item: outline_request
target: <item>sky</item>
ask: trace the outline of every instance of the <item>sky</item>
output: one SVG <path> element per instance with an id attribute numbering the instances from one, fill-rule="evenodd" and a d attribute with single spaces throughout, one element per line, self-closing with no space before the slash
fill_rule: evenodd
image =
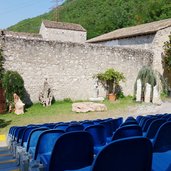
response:
<path id="1" fill-rule="evenodd" d="M 58 1 L 59 5 L 62 0 L 0 0 L 0 29 L 5 29 L 25 19 L 35 17 L 51 10 L 57 3 L 56 1 Z"/>

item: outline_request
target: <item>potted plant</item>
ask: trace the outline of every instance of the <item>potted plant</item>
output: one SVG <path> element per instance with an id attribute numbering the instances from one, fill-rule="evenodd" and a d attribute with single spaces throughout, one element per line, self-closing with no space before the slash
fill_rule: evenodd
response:
<path id="1" fill-rule="evenodd" d="M 118 86 L 119 88 L 119 83 L 120 81 L 124 81 L 125 79 L 124 75 L 122 75 L 124 74 L 117 71 L 112 68 L 111 68 L 109 70 L 108 68 L 105 72 L 101 73 L 96 74 L 98 75 L 93 76 L 98 79 L 98 80 L 103 86 L 107 91 L 106 90 L 106 94 L 109 100 L 114 101 L 116 99 L 117 91 Z"/>

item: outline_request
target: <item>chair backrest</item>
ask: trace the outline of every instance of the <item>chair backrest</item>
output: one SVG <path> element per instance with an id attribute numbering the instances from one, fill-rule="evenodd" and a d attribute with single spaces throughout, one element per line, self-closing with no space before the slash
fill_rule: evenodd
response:
<path id="1" fill-rule="evenodd" d="M 93 141 L 92 137 L 88 132 L 84 131 L 79 131 L 77 132 L 73 132 L 65 133 L 58 138 L 52 152 L 49 166 L 48 170 L 50 171 L 54 171 L 59 170 L 57 171 L 71 170 L 78 169 L 91 165 L 93 160 Z"/>
<path id="2" fill-rule="evenodd" d="M 17 138 L 16 142 L 17 141 L 18 144 L 20 142 L 21 144 L 23 133 L 24 135 L 24 132 L 27 127 L 26 125 L 25 127 L 21 128 L 18 134 Z"/>
<path id="3" fill-rule="evenodd" d="M 32 126 L 27 128 L 26 128 L 23 133 L 21 142 L 21 146 L 25 145 L 23 144 L 27 142 L 31 131 L 34 129 L 39 128 L 36 126 Z"/>
<path id="4" fill-rule="evenodd" d="M 119 129 L 119 127 L 123 122 L 123 118 L 121 116 L 120 118 L 114 119 L 111 120 L 112 128 L 112 132 L 114 132 L 118 127 Z"/>
<path id="5" fill-rule="evenodd" d="M 61 130 L 65 131 L 66 129 L 66 128 L 70 125 L 66 123 L 63 123 L 59 124 L 54 127 L 54 129 Z"/>
<path id="6" fill-rule="evenodd" d="M 145 121 L 143 126 L 142 129 L 143 132 L 146 132 L 150 124 L 155 120 L 156 120 L 155 116 L 154 118 L 150 118 Z"/>
<path id="7" fill-rule="evenodd" d="M 68 132 L 75 131 L 79 131 L 84 130 L 84 126 L 80 124 L 72 124 L 68 126 L 65 131 Z"/>
<path id="8" fill-rule="evenodd" d="M 141 119 L 145 116 L 142 116 L 140 115 L 136 117 L 137 122 L 140 123 Z"/>
<path id="9" fill-rule="evenodd" d="M 145 116 L 140 120 L 139 124 L 142 128 L 143 126 L 146 121 L 147 120 L 151 118 L 151 116 Z"/>
<path id="10" fill-rule="evenodd" d="M 81 123 L 85 129 L 87 127 L 95 124 L 94 123 L 93 121 L 92 121 L 84 121 Z"/>
<path id="11" fill-rule="evenodd" d="M 137 136 L 142 136 L 142 130 L 140 126 L 136 125 L 126 125 L 128 126 L 123 126 L 117 129 L 113 135 L 112 137 L 112 141 L 115 140 L 128 137 Z"/>
<path id="12" fill-rule="evenodd" d="M 16 127 L 13 134 L 13 140 L 17 141 L 17 140 L 20 130 L 24 128 L 23 126 L 19 126 L 21 127 Z"/>
<path id="13" fill-rule="evenodd" d="M 153 120 L 151 123 L 148 128 L 145 136 L 150 139 L 153 139 L 155 136 L 157 132 L 161 125 L 165 123 L 167 121 L 164 119 L 155 119 L 157 120 Z"/>
<path id="14" fill-rule="evenodd" d="M 52 151 L 57 140 L 61 135 L 65 133 L 63 130 L 58 130 L 52 129 L 54 130 L 49 130 L 43 131 L 40 135 L 38 139 L 38 141 L 36 145 L 35 153 L 33 157 L 34 160 L 39 160 L 41 155 L 45 153 L 52 152 Z"/>
<path id="15" fill-rule="evenodd" d="M 14 131 L 18 126 L 14 126 L 10 127 L 8 134 L 8 136 L 10 136 L 12 138 Z"/>
<path id="16" fill-rule="evenodd" d="M 152 145 L 150 141 L 146 138 L 142 137 L 135 137 L 133 138 L 128 138 L 117 140 L 112 142 L 102 149 L 96 157 L 92 165 L 92 167 L 91 171 L 151 171 L 152 159 Z"/>
<path id="17" fill-rule="evenodd" d="M 104 121 L 99 123 L 105 127 L 106 138 L 107 137 L 111 137 L 113 134 L 112 123 L 109 119 L 109 121 Z"/>
<path id="18" fill-rule="evenodd" d="M 89 132 L 92 136 L 93 137 L 94 145 L 95 146 L 101 146 L 106 144 L 105 128 L 104 126 L 99 124 L 100 125 L 93 125 L 86 128 L 85 127 L 85 131 Z"/>
<path id="19" fill-rule="evenodd" d="M 135 120 L 128 120 L 124 122 L 120 125 L 120 127 L 130 125 L 138 125 L 138 122 Z"/>
<path id="20" fill-rule="evenodd" d="M 48 128 L 46 127 L 42 127 L 34 129 L 30 132 L 30 134 L 28 140 L 26 151 L 28 152 L 29 150 L 29 148 L 34 147 L 36 147 L 36 145 L 38 141 L 38 139 L 40 135 L 43 131 L 48 130 Z"/>
<path id="21" fill-rule="evenodd" d="M 164 152 L 170 150 L 171 150 L 171 121 L 169 121 L 161 125 L 154 138 L 153 144 L 153 148 L 154 152 Z"/>

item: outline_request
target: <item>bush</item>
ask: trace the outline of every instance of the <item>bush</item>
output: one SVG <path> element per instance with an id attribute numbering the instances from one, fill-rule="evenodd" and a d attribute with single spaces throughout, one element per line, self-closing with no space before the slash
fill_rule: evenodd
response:
<path id="1" fill-rule="evenodd" d="M 142 91 L 141 95 L 142 93 L 142 99 L 145 95 L 146 82 L 147 83 L 149 83 L 150 84 L 152 89 L 151 94 L 151 98 L 152 100 L 153 91 L 153 87 L 157 84 L 156 75 L 153 69 L 147 66 L 143 66 L 141 70 L 139 71 L 134 87 L 134 95 L 136 94 L 137 88 L 137 80 L 140 79 L 142 84 Z"/>
<path id="2" fill-rule="evenodd" d="M 107 95 L 108 94 L 112 93 L 117 94 L 117 90 L 119 90 L 116 88 L 120 87 L 119 84 L 120 81 L 125 81 L 125 77 L 124 77 L 123 73 L 121 73 L 117 71 L 112 68 L 109 68 L 111 69 L 107 69 L 104 73 L 98 73 L 98 74 L 93 76 L 93 77 L 98 79 L 99 83 L 100 81 L 101 83 L 107 91 Z"/>
<path id="3" fill-rule="evenodd" d="M 73 102 L 71 98 L 64 98 L 63 101 L 68 103 L 72 103 Z"/>
<path id="4" fill-rule="evenodd" d="M 4 75 L 2 81 L 2 85 L 5 91 L 5 95 L 7 104 L 8 106 L 11 105 L 12 105 L 14 99 L 13 98 L 13 94 L 16 93 L 22 100 L 24 96 L 24 82 L 22 78 L 17 71 L 7 71 Z"/>

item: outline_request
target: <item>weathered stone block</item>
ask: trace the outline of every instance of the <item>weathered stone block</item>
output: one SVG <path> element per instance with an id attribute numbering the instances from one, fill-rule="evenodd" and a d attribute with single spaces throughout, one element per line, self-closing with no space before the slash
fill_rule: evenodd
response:
<path id="1" fill-rule="evenodd" d="M 84 112 L 82 113 L 89 112 L 97 111 L 99 112 L 106 111 L 107 109 L 106 105 L 104 104 L 97 103 L 91 102 L 83 102 L 79 103 L 73 103 L 72 106 L 72 111 L 77 112 Z"/>

